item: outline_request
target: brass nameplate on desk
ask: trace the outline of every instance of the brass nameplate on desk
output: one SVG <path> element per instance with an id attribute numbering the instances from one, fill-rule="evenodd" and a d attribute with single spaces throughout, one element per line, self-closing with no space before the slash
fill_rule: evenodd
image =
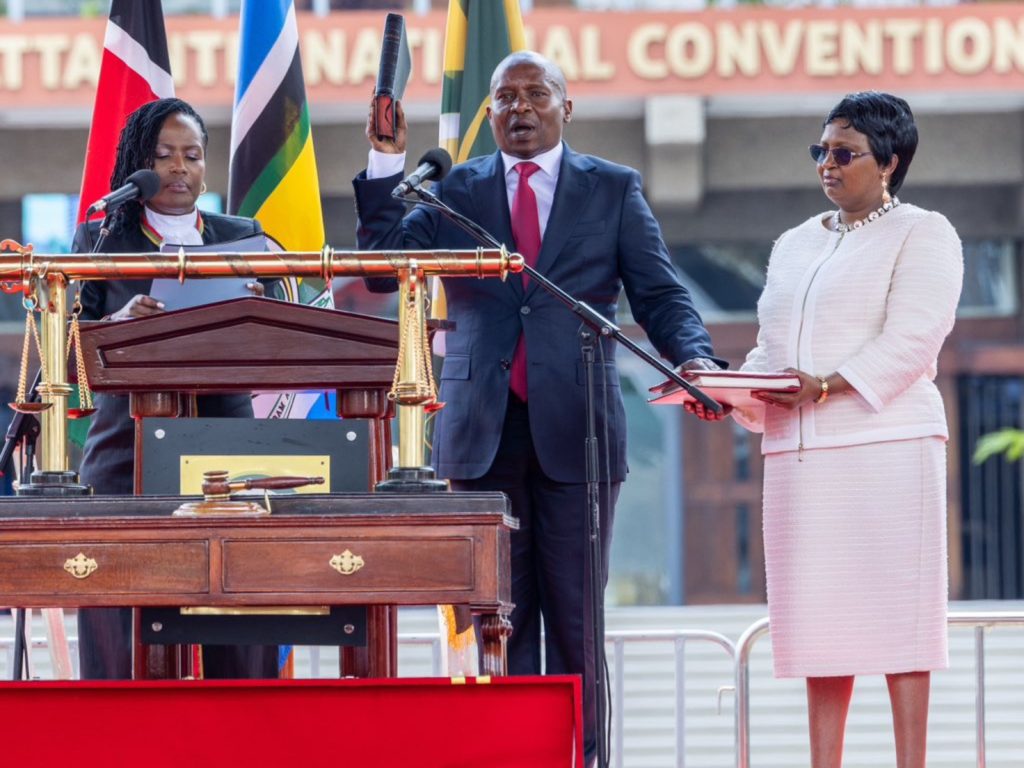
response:
<path id="1" fill-rule="evenodd" d="M 201 616 L 232 616 L 255 615 L 304 616 L 325 616 L 330 615 L 330 606 L 250 606 L 228 607 L 202 606 L 186 606 L 180 608 L 180 613 L 184 615 Z"/>
<path id="2" fill-rule="evenodd" d="M 85 579 L 99 568 L 96 560 L 87 557 L 81 552 L 73 558 L 70 558 L 65 561 L 63 568 L 76 579 Z"/>

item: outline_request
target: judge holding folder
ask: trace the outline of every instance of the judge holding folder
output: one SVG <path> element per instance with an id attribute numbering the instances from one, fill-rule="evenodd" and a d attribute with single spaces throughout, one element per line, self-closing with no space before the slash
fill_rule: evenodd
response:
<path id="1" fill-rule="evenodd" d="M 189 104 L 173 97 L 147 103 L 129 115 L 119 140 L 111 187 L 118 190 L 133 172 L 149 168 L 159 176 L 159 185 L 148 201 L 131 200 L 115 211 L 109 233 L 100 247 L 107 253 L 157 251 L 164 242 L 188 245 L 224 243 L 263 233 L 259 223 L 251 219 L 200 212 L 195 203 L 205 188 L 205 155 L 208 137 L 204 122 Z M 130 415 L 127 396 L 97 394 L 80 470 L 81 480 L 100 494 L 131 495 L 134 490 L 134 423 Z M 86 609 L 79 610 L 79 648 L 82 679 L 131 678 L 131 609 Z M 86 281 L 81 290 L 82 320 L 126 321 L 165 312 L 163 303 L 150 295 L 152 280 Z M 256 646 L 244 648 L 204 647 L 204 672 L 209 677 L 277 677 L 276 647 Z M 200 416 L 253 417 L 249 395 L 203 396 L 198 399 Z M 99 234 L 99 222 L 80 224 L 74 239 L 74 252 L 90 251 Z M 249 289 L 258 296 L 264 292 L 261 285 L 254 281 Z"/>
<path id="2" fill-rule="evenodd" d="M 534 282 L 513 275 L 508 281 L 453 279 L 444 281 L 449 313 L 456 330 L 448 335 L 439 398 L 447 404 L 438 414 L 432 455 L 439 477 L 450 478 L 454 489 L 504 491 L 509 497 L 520 528 L 512 533 L 512 634 L 507 650 L 512 674 L 541 673 L 541 620 L 546 634 L 545 659 L 548 673 L 583 674 L 585 747 L 588 759 L 595 754 L 594 642 L 586 563 L 585 408 L 579 318 Z M 456 166 L 433 190 L 438 197 L 517 251 L 547 277 L 613 320 L 624 287 L 633 314 L 660 353 L 676 365 L 716 368 L 710 340 L 686 290 L 679 281 L 635 170 L 575 152 L 561 138 L 573 114 L 564 76 L 553 63 L 533 52 L 515 52 L 503 60 L 492 75 L 487 117 L 499 151 Z M 366 249 L 474 249 L 477 243 L 434 211 L 419 206 L 406 215 L 405 205 L 391 196 L 405 167 L 406 122 L 398 104 L 394 139 L 380 138 L 372 104 L 366 132 L 371 146 L 368 169 L 355 179 L 359 247 Z M 613 344 L 604 338 L 597 353 L 597 436 L 608 436 L 607 452 L 598 450 L 602 484 L 600 529 L 603 573 L 607 573 L 614 502 L 626 473 L 626 425 Z M 372 291 L 395 290 L 394 280 L 367 280 Z"/>

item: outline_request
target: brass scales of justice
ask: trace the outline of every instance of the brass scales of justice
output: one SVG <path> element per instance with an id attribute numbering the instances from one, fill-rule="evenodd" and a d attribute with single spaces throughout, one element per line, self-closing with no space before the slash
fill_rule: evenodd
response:
<path id="1" fill-rule="evenodd" d="M 183 247 L 176 253 L 36 254 L 31 246 L 7 239 L 0 242 L 0 280 L 6 293 L 21 293 L 27 320 L 14 410 L 39 414 L 42 455 L 29 483 L 21 482 L 18 495 L 71 496 L 91 494 L 91 487 L 79 484 L 77 473 L 69 469 L 67 444 L 68 402 L 73 390 L 68 381 L 68 358 L 75 347 L 81 407 L 75 415 L 84 415 L 92 405 L 78 335 L 78 316 L 82 309 L 76 295 L 68 311 L 68 289 L 73 281 L 169 278 L 180 280 L 232 277 L 260 278 L 315 277 L 329 282 L 333 277 L 396 277 L 399 287 L 399 355 L 389 396 L 398 408 L 399 459 L 377 491 L 442 490 L 448 487 L 424 461 L 425 414 L 440 407 L 434 383 L 426 324 L 426 277 L 505 278 L 524 269 L 522 256 L 501 248 L 454 251 L 337 251 L 328 246 L 313 252 L 187 252 Z M 25 388 L 31 343 L 36 345 L 40 360 L 39 403 L 30 402 Z"/>

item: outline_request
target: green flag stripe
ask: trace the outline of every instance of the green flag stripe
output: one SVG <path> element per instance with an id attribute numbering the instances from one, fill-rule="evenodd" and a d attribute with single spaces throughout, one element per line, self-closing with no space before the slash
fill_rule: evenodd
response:
<path id="1" fill-rule="evenodd" d="M 511 52 L 508 20 L 503 3 L 492 0 L 473 0 L 464 5 L 467 15 L 467 32 L 465 62 L 465 70 L 462 74 L 458 110 L 460 114 L 460 156 L 471 157 L 496 151 L 496 146 L 490 129 L 479 131 L 470 151 L 466 153 L 461 146 L 480 108 L 481 102 L 488 97 L 490 86 L 490 76 L 499 62 Z"/>
<path id="2" fill-rule="evenodd" d="M 278 185 L 286 175 L 301 153 L 310 137 L 310 122 L 308 108 L 304 103 L 301 110 L 300 117 L 284 144 L 270 160 L 252 184 L 237 211 L 238 215 L 254 217 L 267 199 L 271 196 Z"/>
<path id="3" fill-rule="evenodd" d="M 308 130 L 308 115 L 299 52 L 297 48 L 288 70 L 275 91 L 238 146 L 231 160 L 228 211 L 233 214 L 246 215 L 242 210 L 242 202 L 249 197 L 252 187 L 263 177 L 268 166 L 294 134 L 295 128 L 305 115 Z"/>
<path id="4" fill-rule="evenodd" d="M 463 71 L 456 72 L 445 72 L 443 80 L 441 110 L 442 113 L 456 113 L 461 112 L 461 97 L 463 78 Z"/>

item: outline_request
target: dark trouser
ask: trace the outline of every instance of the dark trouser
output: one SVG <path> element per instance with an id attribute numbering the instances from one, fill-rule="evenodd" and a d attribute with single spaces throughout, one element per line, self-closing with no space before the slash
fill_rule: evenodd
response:
<path id="1" fill-rule="evenodd" d="M 132 610 L 128 608 L 82 608 L 78 613 L 80 679 L 130 679 L 132 675 L 132 661 L 131 636 Z M 250 646 L 231 646 L 203 645 L 203 670 L 205 678 L 276 678 L 278 674 L 277 646 L 256 645 Z"/>
<path id="2" fill-rule="evenodd" d="M 529 429 L 527 406 L 511 395 L 498 452 L 488 473 L 475 480 L 452 480 L 453 490 L 502 491 L 510 497 L 513 515 L 519 519 L 519 529 L 511 534 L 512 601 L 516 604 L 511 617 L 513 631 L 508 646 L 510 674 L 524 675 L 541 674 L 540 632 L 542 618 L 545 636 L 545 671 L 549 674 L 575 674 L 583 676 L 584 749 L 587 761 L 596 753 L 595 651 L 590 593 L 586 484 L 557 483 L 545 475 L 539 466 Z M 621 483 L 611 483 L 609 507 L 605 483 L 601 483 L 600 526 L 604 581 L 607 582 L 613 512 Z"/>

